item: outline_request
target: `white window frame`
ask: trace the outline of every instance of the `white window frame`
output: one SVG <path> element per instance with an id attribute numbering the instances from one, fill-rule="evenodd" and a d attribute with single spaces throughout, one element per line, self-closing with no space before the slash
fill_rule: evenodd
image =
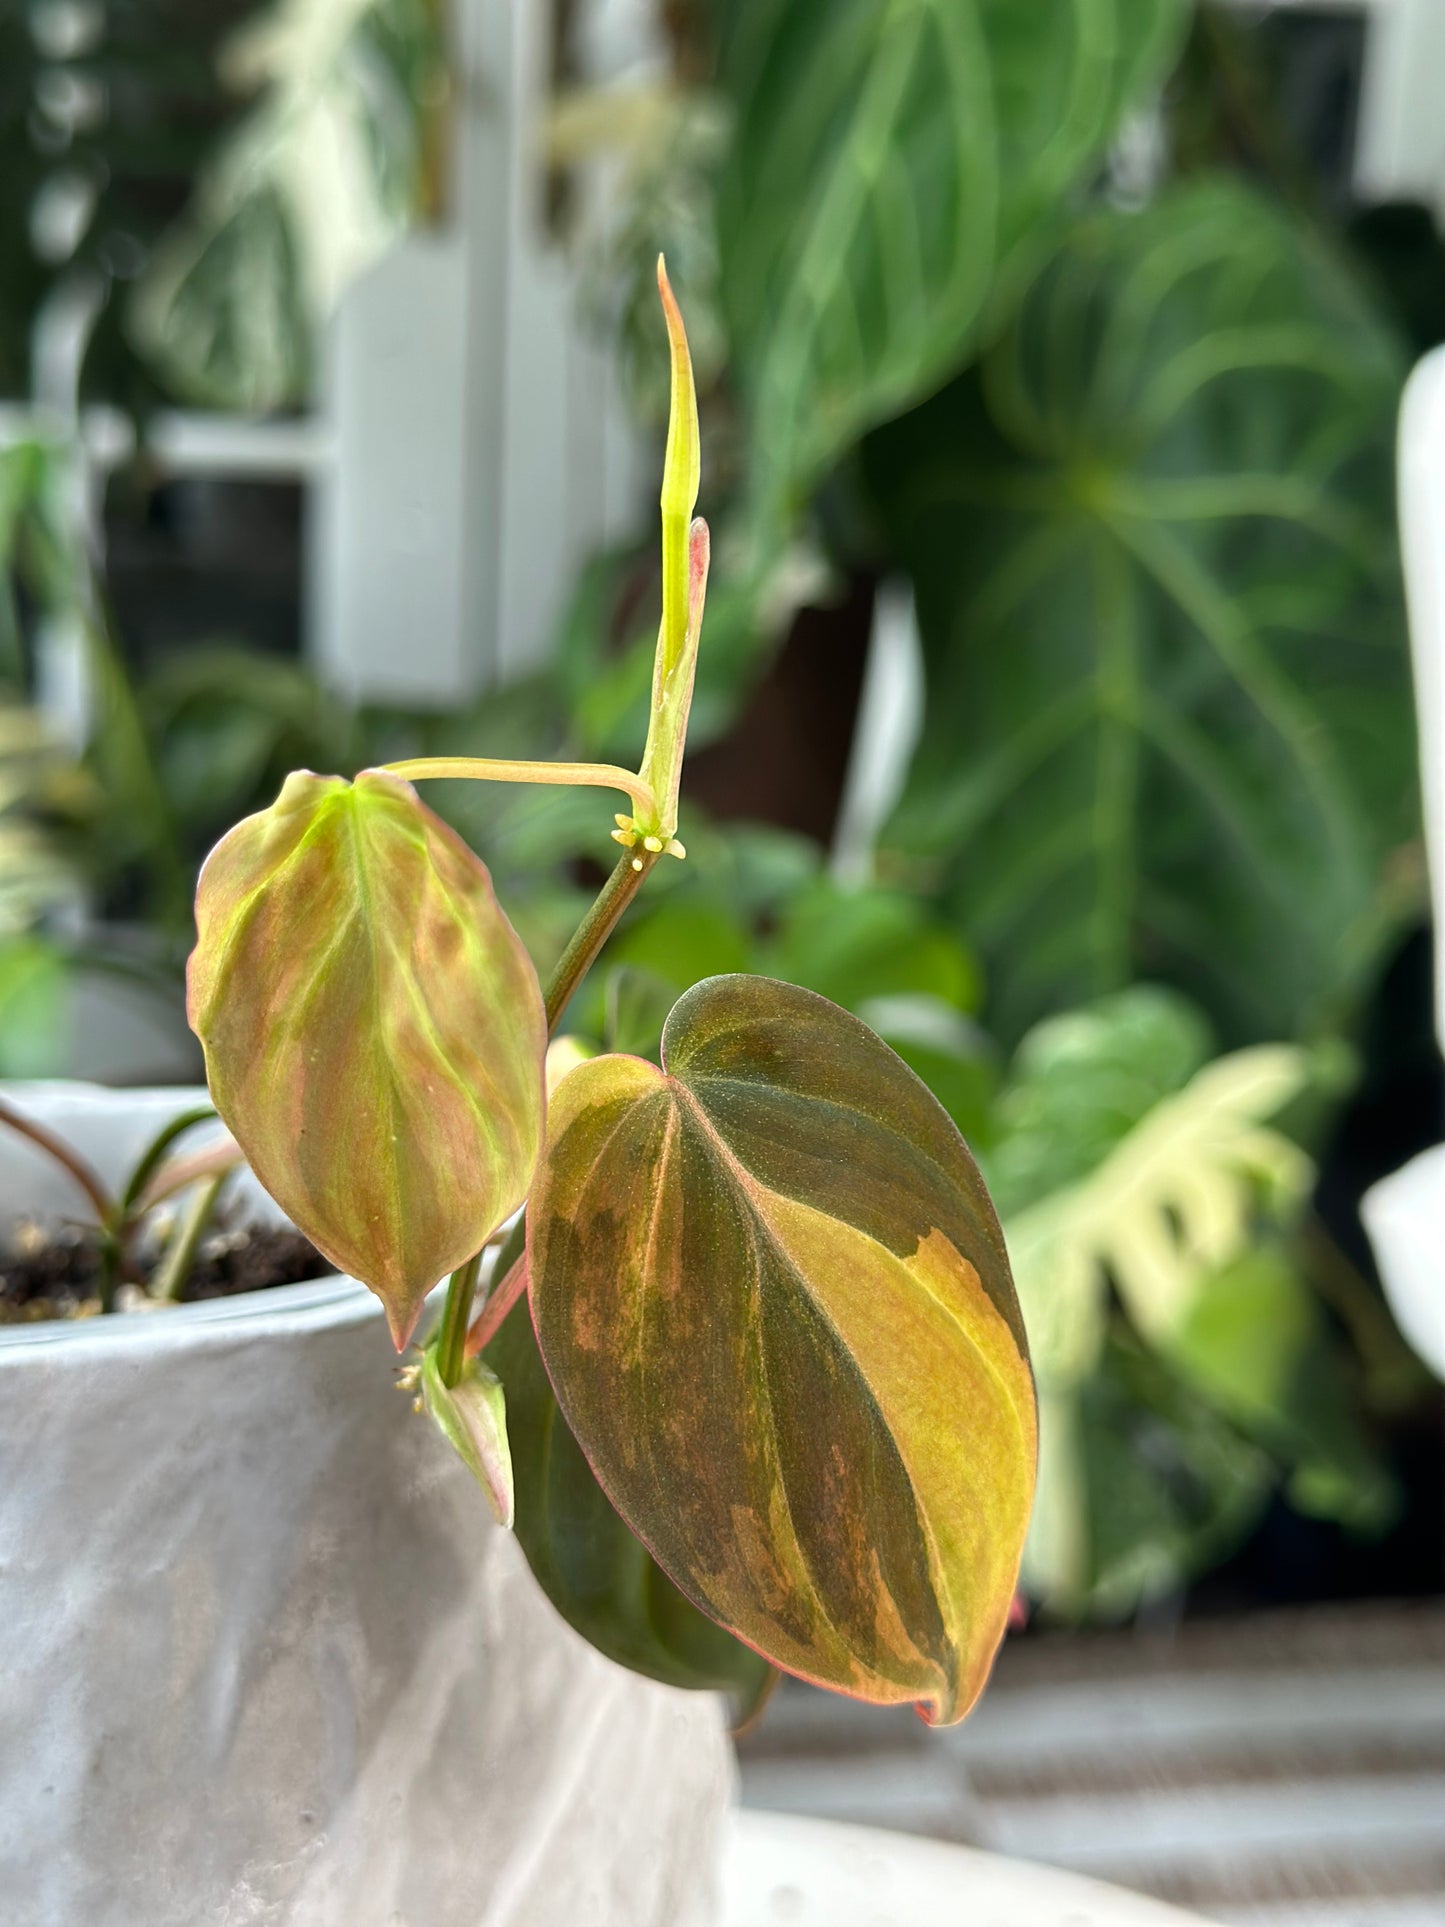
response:
<path id="1" fill-rule="evenodd" d="M 459 70 L 448 215 L 436 228 L 411 235 L 345 293 L 326 337 L 314 411 L 296 421 L 272 422 L 185 411 L 164 412 L 148 428 L 147 450 L 163 474 L 301 482 L 307 492 L 302 597 L 303 652 L 329 684 L 350 698 L 445 710 L 544 660 L 581 561 L 626 533 L 644 502 L 646 462 L 609 359 L 578 323 L 573 271 L 543 222 L 543 141 L 550 8 L 539 0 L 455 0 L 454 29 Z M 52 315 L 36 339 L 31 406 L 0 410 L 0 443 L 40 434 L 72 438 L 85 468 L 75 498 L 90 551 L 97 554 L 105 479 L 135 448 L 129 423 L 112 409 L 77 410 L 76 393 L 87 318 L 67 311 Z M 68 736 L 81 730 L 84 705 L 74 639 L 52 633 L 41 670 L 42 695 Z"/>
<path id="2" fill-rule="evenodd" d="M 1368 20 L 1355 156 L 1355 180 L 1362 200 L 1418 199 L 1432 205 L 1445 221 L 1445 114 L 1442 110 L 1442 92 L 1445 88 L 1445 0 L 1229 0 L 1244 12 L 1287 11 L 1332 12 Z"/>

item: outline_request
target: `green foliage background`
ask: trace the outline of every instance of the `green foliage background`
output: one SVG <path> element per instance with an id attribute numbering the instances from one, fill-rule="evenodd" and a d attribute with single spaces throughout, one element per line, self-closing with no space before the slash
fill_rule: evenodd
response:
<path id="1" fill-rule="evenodd" d="M 863 464 L 893 547 L 916 583 L 931 688 L 927 726 L 888 845 L 945 893 L 988 962 L 995 1021 L 1007 1036 L 1059 1005 L 1150 975 L 1190 989 L 1232 1038 L 1285 1035 L 1337 1015 L 1366 983 L 1391 925 L 1382 861 L 1413 832 L 1413 716 L 1405 668 L 1391 478 L 1394 410 L 1405 370 L 1398 343 L 1332 246 L 1239 184 L 1217 180 L 1175 188 L 1139 213 L 1102 209 L 1080 218 L 976 366 L 948 389 L 870 438 Z"/>

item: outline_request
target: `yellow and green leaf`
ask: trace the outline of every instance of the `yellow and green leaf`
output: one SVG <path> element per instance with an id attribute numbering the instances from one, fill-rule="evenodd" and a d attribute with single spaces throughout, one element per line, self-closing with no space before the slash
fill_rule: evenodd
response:
<path id="1" fill-rule="evenodd" d="M 726 1692 L 744 1717 L 760 1703 L 776 1676 L 769 1664 L 706 1616 L 669 1579 L 611 1506 L 560 1410 L 538 1348 L 528 1304 L 520 1298 L 485 1347 L 484 1361 L 505 1382 L 507 1430 L 516 1495 L 515 1533 L 533 1574 L 553 1605 L 594 1647 L 618 1663 L 660 1682 L 686 1689 Z M 500 1253 L 494 1276 L 502 1279 L 522 1252 L 524 1228 L 518 1227 Z"/>
<path id="2" fill-rule="evenodd" d="M 406 1343 L 429 1288 L 473 1254 L 525 1197 L 541 1142 L 546 1029 L 540 988 L 528 955 L 496 901 L 485 865 L 396 776 L 369 770 L 352 782 L 302 772 L 289 777 L 275 805 L 237 825 L 213 851 L 202 872 L 197 900 L 198 942 L 188 970 L 188 1011 L 205 1051 L 212 1098 L 262 1183 L 323 1253 L 382 1297 L 398 1348 Z"/>
<path id="3" fill-rule="evenodd" d="M 918 1703 L 929 1719 L 958 1720 L 978 1696 L 1007 1623 L 1036 1471 L 1035 1401 L 1024 1335 L 998 1221 L 962 1137 L 920 1080 L 861 1022 L 815 994 L 766 979 L 723 976 L 698 985 L 676 1005 L 663 1034 L 663 1068 L 615 1054 L 578 1066 L 557 1089 L 529 1217 L 530 1290 L 537 1337 L 563 1413 L 614 1506 L 688 1598 L 781 1668 L 868 1700 Z"/>

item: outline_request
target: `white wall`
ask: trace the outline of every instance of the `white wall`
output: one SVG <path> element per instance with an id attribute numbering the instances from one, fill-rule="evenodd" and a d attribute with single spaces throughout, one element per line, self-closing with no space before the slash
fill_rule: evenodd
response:
<path id="1" fill-rule="evenodd" d="M 550 9 L 534 0 L 458 0 L 462 84 L 454 131 L 452 203 L 442 227 L 410 238 L 345 296 L 334 327 L 323 403 L 335 435 L 335 459 L 319 488 L 314 531 L 314 651 L 326 675 L 349 693 L 424 705 L 460 702 L 543 659 L 582 561 L 632 524 L 645 499 L 644 461 L 607 358 L 578 325 L 572 269 L 544 224 L 543 115 L 548 86 Z"/>

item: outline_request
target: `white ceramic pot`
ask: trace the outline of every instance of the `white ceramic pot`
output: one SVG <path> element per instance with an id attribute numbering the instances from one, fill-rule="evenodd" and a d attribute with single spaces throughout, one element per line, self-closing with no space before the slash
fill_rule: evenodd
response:
<path id="1" fill-rule="evenodd" d="M 1399 499 L 1420 745 L 1423 811 L 1436 929 L 1445 931 L 1445 350 L 1436 349 L 1414 371 L 1403 397 L 1399 438 Z M 1445 1145 L 1435 1145 L 1366 1192 L 1361 1210 L 1392 1311 L 1406 1336 L 1437 1375 L 1445 1379 Z M 1436 1036 L 1445 1045 L 1445 945 L 1436 941 Z"/>
<path id="2" fill-rule="evenodd" d="M 1010 1859 L 937 1840 L 906 1836 L 874 1828 L 771 1813 L 737 1814 L 725 1861 L 723 1927 L 1098 1927 L 1209 1927 L 1209 1923 L 1157 1900 L 1060 1869 Z"/>
<path id="3" fill-rule="evenodd" d="M 1445 1147 L 1443 1143 L 1417 1155 L 1400 1169 L 1373 1185 L 1365 1194 L 1360 1208 L 1392 1310 L 1405 1337 L 1438 1377 L 1445 1379 Z"/>
<path id="4" fill-rule="evenodd" d="M 732 1785 L 731 1753 L 716 1700 L 647 1683 L 601 1658 L 558 1618 L 459 1462 L 394 1387 L 395 1362 L 375 1300 L 355 1283 L 335 1278 L 173 1310 L 0 1330 L 0 1913 L 6 1927 L 684 1927 L 713 1918 L 712 1878 Z M 10 1086 L 7 1097 L 62 1132 L 113 1182 L 161 1122 L 199 1094 Z M 0 1131 L 0 1214 L 74 1211 L 65 1178 Z"/>

